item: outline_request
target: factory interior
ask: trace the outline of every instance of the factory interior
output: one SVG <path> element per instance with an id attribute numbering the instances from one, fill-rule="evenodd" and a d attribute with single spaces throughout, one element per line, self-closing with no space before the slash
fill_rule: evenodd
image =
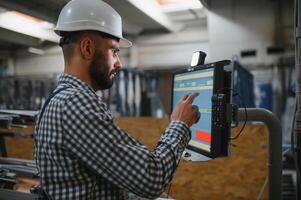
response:
<path id="1" fill-rule="evenodd" d="M 109 5 L 122 17 L 122 36 L 115 37 L 131 41 L 131 47 L 118 49 L 120 68 L 113 76 L 113 84 L 105 89 L 93 90 L 106 109 L 104 113 L 96 108 L 100 118 L 106 115 L 112 116 L 111 126 L 139 143 L 146 153 L 141 155 L 142 163 L 145 155 L 152 155 L 151 160 L 159 160 L 156 164 L 150 163 L 144 174 L 162 165 L 163 173 L 158 179 L 170 170 L 166 152 L 173 152 L 173 168 L 157 195 L 147 194 L 148 189 L 158 187 L 153 185 L 148 186 L 148 173 L 128 185 L 122 173 L 106 177 L 111 168 L 106 160 L 112 162 L 114 172 L 115 157 L 97 160 L 104 151 L 103 144 L 98 144 L 98 139 L 89 136 L 98 119 L 86 125 L 79 118 L 75 126 L 82 130 L 81 137 L 93 142 L 91 148 L 101 148 L 90 161 L 77 156 L 78 163 L 90 170 L 88 163 L 97 163 L 101 169 L 95 172 L 94 179 L 109 182 L 130 196 L 123 199 L 144 200 L 148 199 L 167 200 L 266 200 L 301 200 L 301 181 L 300 177 L 301 157 L 301 49 L 301 0 L 102 0 L 0 0 L 0 170 L 0 199 L 121 199 L 102 196 L 59 196 L 60 191 L 69 190 L 68 183 L 60 183 L 65 187 L 54 186 L 58 191 L 50 190 L 48 175 L 43 169 L 40 153 L 35 156 L 35 149 L 46 151 L 46 157 L 54 154 L 52 149 L 42 148 L 37 135 L 46 124 L 47 120 L 38 121 L 45 124 L 37 129 L 38 120 L 51 104 L 50 96 L 56 90 L 61 74 L 66 71 L 67 62 L 61 47 L 61 38 L 68 37 L 53 30 L 59 30 L 58 18 L 64 7 L 70 5 L 70 15 L 73 2 L 85 2 L 84 7 L 74 15 L 80 16 L 91 2 Z M 192 110 L 196 104 L 196 113 L 199 119 L 191 126 L 181 120 L 173 120 L 173 113 L 183 95 L 192 92 L 200 94 L 189 105 Z M 128 174 L 128 179 L 138 172 L 131 159 L 124 169 Z M 172 123 L 185 128 L 185 134 L 190 132 L 191 139 L 183 146 L 184 137 L 180 130 L 171 127 Z M 85 110 L 71 113 L 70 120 L 85 115 Z M 55 156 L 47 161 L 62 166 Z M 100 128 L 99 135 L 117 140 L 109 136 Z M 207 86 L 195 86 L 206 79 Z M 132 152 L 126 151 L 123 164 Z M 135 185 L 141 179 L 141 192 Z M 55 174 L 69 173 L 58 169 Z M 55 131 L 61 129 L 57 127 L 48 129 Z M 90 185 L 92 191 L 99 186 Z M 86 100 L 87 108 L 93 109 Z M 71 161 L 69 168 L 75 168 Z M 67 145 L 65 154 L 69 156 Z M 106 59 L 100 55 L 99 60 Z M 193 82 L 188 83 L 190 76 Z M 111 11 L 110 19 L 114 17 Z"/>

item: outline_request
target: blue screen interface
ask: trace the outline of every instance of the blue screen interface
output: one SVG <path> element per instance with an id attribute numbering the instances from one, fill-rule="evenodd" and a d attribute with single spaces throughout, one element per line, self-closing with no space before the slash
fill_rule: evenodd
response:
<path id="1" fill-rule="evenodd" d="M 173 95 L 172 104 L 174 108 L 177 103 L 182 97 L 183 95 L 195 92 L 198 92 L 199 94 L 194 100 L 192 104 L 198 106 L 201 117 L 198 123 L 195 124 L 190 127 L 192 135 L 192 139 L 190 140 L 189 145 L 206 151 L 210 151 L 211 143 L 211 118 L 212 104 L 211 100 L 213 93 L 213 83 L 214 69 L 212 68 L 205 69 L 177 74 L 174 76 Z"/>

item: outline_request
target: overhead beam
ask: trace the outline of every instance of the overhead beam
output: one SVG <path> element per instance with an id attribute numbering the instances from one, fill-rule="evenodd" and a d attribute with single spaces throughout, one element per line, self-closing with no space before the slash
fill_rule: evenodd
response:
<path id="1" fill-rule="evenodd" d="M 29 36 L 23 34 L 8 30 L 9 29 L 0 28 L 0 36 L 1 34 L 0 40 L 11 43 L 19 45 L 36 47 L 40 46 L 42 42 L 40 39 Z"/>
<path id="2" fill-rule="evenodd" d="M 131 23 L 126 20 L 121 21 L 123 22 L 123 32 L 124 32 L 128 35 L 138 35 L 143 29 L 143 28 L 138 26 Z"/>
<path id="3" fill-rule="evenodd" d="M 165 13 L 163 13 L 161 8 L 159 4 L 155 1 L 151 0 L 142 0 L 144 1 L 138 0 L 126 0 L 129 2 L 134 6 L 141 11 L 146 15 L 151 18 L 162 26 L 166 29 L 171 32 L 175 32 L 179 30 L 180 27 L 173 24 L 171 20 L 167 17 Z"/>
<path id="4" fill-rule="evenodd" d="M 208 10 L 210 7 L 210 0 L 199 0 L 203 6 L 207 8 Z"/>
<path id="5" fill-rule="evenodd" d="M 141 33 L 142 31 L 155 30 L 163 30 L 169 32 L 174 32 L 178 31 L 181 27 L 173 23 L 161 9 L 158 3 L 151 0 L 125 0 L 120 3 L 120 0 L 103 0 L 114 8 L 121 16 L 123 20 L 124 27 L 124 31 L 129 34 L 136 33 Z"/>
<path id="6" fill-rule="evenodd" d="M 12 0 L 0 0 L 0 6 L 1 6 L 7 9 L 16 11 L 32 16 L 45 20 L 49 22 L 54 23 L 55 22 L 57 18 L 58 12 L 52 10 L 45 6 L 44 8 L 42 7 L 39 8 L 39 10 L 35 9 L 31 9 L 27 6 L 26 5 L 27 1 L 22 1 L 25 3 L 20 2 L 16 2 Z M 20 4 L 21 3 L 23 4 Z"/>
<path id="7" fill-rule="evenodd" d="M 16 12 L 8 11 L 10 12 L 5 12 L 0 14 L 0 27 L 6 29 L 26 35 L 33 37 L 38 38 L 42 40 L 58 43 L 59 39 L 59 37 L 55 34 L 51 28 L 45 28 L 38 22 L 20 14 Z"/>

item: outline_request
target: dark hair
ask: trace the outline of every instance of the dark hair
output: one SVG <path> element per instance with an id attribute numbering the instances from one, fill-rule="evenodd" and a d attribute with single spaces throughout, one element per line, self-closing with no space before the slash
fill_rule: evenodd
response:
<path id="1" fill-rule="evenodd" d="M 73 34 L 75 33 L 73 32 L 60 32 L 61 37 L 59 41 L 59 46 L 64 47 L 62 46 L 70 43 L 71 43 L 71 39 Z"/>
<path id="2" fill-rule="evenodd" d="M 113 39 L 119 42 L 120 40 L 120 39 L 114 36 L 107 33 L 97 31 L 93 30 L 87 30 L 83 31 L 74 31 L 70 32 L 64 31 L 60 32 L 61 37 L 59 42 L 59 46 L 63 47 L 63 45 L 70 44 L 68 43 L 75 42 L 77 40 L 79 35 L 83 33 L 92 33 L 97 34 L 101 36 L 106 39 Z"/>

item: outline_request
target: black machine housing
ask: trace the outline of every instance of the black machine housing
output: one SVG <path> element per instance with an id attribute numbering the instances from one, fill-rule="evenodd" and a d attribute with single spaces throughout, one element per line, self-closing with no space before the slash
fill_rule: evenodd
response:
<path id="1" fill-rule="evenodd" d="M 212 68 L 214 68 L 213 83 L 212 107 L 211 140 L 210 151 L 205 150 L 194 146 L 189 144 L 186 148 L 196 152 L 197 152 L 210 158 L 212 158 L 228 156 L 229 152 L 229 143 L 231 131 L 232 111 L 231 100 L 232 92 L 231 88 L 232 84 L 232 76 L 231 71 L 226 71 L 224 68 L 225 66 L 230 65 L 231 61 L 227 60 L 223 60 L 217 62 L 206 64 L 188 68 L 188 69 L 176 71 L 173 75 L 173 81 L 175 76 L 175 75 L 187 72 Z M 174 88 L 174 80 L 172 83 L 172 88 Z M 173 110 L 173 105 L 171 105 L 171 110 Z M 173 99 L 173 91 L 171 99 Z"/>

